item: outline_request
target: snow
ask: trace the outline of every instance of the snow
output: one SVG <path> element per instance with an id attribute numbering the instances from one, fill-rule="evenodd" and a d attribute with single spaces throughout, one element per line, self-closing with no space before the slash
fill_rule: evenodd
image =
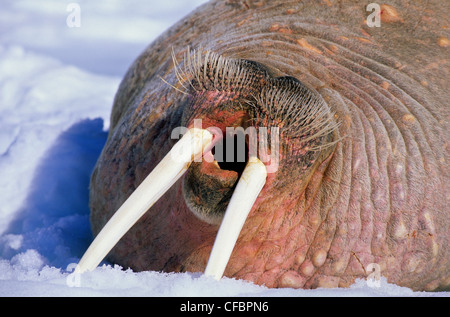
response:
<path id="1" fill-rule="evenodd" d="M 199 273 L 134 272 L 106 263 L 91 272 L 76 276 L 72 271 L 92 239 L 89 223 L 88 188 L 90 174 L 106 140 L 112 101 L 121 79 L 130 64 L 149 43 L 170 26 L 205 0 L 190 1 L 176 0 L 146 4 L 140 1 L 78 1 L 80 12 L 80 27 L 69 27 L 67 5 L 72 1 L 50 0 L 35 1 L 31 0 L 3 0 L 0 20 L 0 202 L 0 296 L 422 296 L 449 296 L 449 293 L 424 293 L 389 284 L 382 278 L 379 285 L 372 285 L 364 280 L 359 280 L 349 289 L 322 289 L 312 290 L 270 289 L 244 281 L 226 278 L 218 282 Z"/>
<path id="2" fill-rule="evenodd" d="M 134 272 L 130 270 L 124 270 L 118 266 L 103 265 L 93 271 L 79 275 L 45 264 L 46 260 L 35 250 L 30 249 L 13 257 L 9 260 L 0 260 L 0 296 L 123 296 L 175 296 L 192 297 L 203 296 L 214 297 L 243 296 L 259 297 L 302 296 L 306 297 L 321 296 L 430 296 L 430 293 L 415 293 L 408 289 L 387 283 L 385 279 L 381 279 L 380 287 L 370 287 L 365 280 L 359 280 L 348 289 L 327 289 L 305 290 L 281 289 L 270 289 L 241 280 L 223 278 L 220 282 L 199 273 L 184 273 Z"/>

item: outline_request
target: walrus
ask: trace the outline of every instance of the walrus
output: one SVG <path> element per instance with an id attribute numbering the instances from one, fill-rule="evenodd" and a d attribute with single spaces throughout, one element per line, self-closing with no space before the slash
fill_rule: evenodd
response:
<path id="1" fill-rule="evenodd" d="M 375 15 L 358 1 L 298 1 L 228 0 L 209 2 L 199 7 L 154 41 L 133 63 L 122 81 L 115 97 L 107 142 L 92 174 L 90 189 L 91 224 L 95 239 L 77 267 L 78 273 L 95 268 L 104 256 L 125 268 L 171 272 L 201 272 L 219 279 L 223 276 L 246 280 L 273 288 L 349 287 L 357 278 L 367 278 L 375 269 L 390 282 L 416 290 L 441 290 L 449 288 L 449 168 L 448 164 L 449 68 L 448 7 L 437 1 L 415 1 L 395 0 L 380 4 Z M 368 23 L 378 17 L 379 26 Z"/>

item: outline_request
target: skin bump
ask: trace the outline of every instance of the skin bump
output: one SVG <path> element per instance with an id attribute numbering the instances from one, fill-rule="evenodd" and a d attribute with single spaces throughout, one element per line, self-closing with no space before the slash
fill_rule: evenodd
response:
<path id="1" fill-rule="evenodd" d="M 298 272 L 291 270 L 287 272 L 286 272 L 281 276 L 280 281 L 280 287 L 287 288 L 300 288 L 305 282 L 305 280 Z"/>
<path id="2" fill-rule="evenodd" d="M 319 250 L 315 252 L 313 256 L 313 263 L 315 267 L 319 267 L 323 265 L 324 264 L 327 257 L 327 252 L 324 250 Z"/>

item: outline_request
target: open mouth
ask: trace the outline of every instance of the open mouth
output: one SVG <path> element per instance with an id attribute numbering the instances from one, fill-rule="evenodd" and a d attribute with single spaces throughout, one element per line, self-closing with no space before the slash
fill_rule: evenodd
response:
<path id="1" fill-rule="evenodd" d="M 96 237 L 76 267 L 75 272 L 80 273 L 97 268 L 97 266 L 122 237 L 145 213 L 188 169 L 192 162 L 204 154 L 206 149 L 211 145 L 214 136 L 207 130 L 191 128 L 175 145 L 171 150 L 116 212 Z M 265 183 L 267 175 L 265 165 L 256 157 L 249 157 L 246 162 L 228 162 L 224 165 L 235 173 L 240 173 L 240 177 L 229 201 L 204 274 L 220 279 L 222 276 L 242 227 L 254 203 Z M 214 156 L 218 158 L 219 154 L 216 150 Z M 223 153 L 230 155 L 230 151 Z"/>
<path id="2" fill-rule="evenodd" d="M 248 140 L 245 139 L 238 133 L 231 136 L 227 135 L 224 139 L 221 139 L 211 151 L 214 156 L 215 161 L 218 163 L 219 167 L 223 170 L 234 171 L 240 176 L 244 170 L 247 163 L 249 159 L 249 153 Z"/>
<path id="3" fill-rule="evenodd" d="M 236 129 L 231 128 L 226 132 L 215 135 L 212 149 L 204 154 L 205 159 L 200 162 L 193 162 L 183 180 L 183 189 L 184 199 L 191 212 L 204 222 L 214 225 L 219 225 L 221 222 L 236 186 L 249 161 L 248 139 L 245 134 L 243 129 Z"/>

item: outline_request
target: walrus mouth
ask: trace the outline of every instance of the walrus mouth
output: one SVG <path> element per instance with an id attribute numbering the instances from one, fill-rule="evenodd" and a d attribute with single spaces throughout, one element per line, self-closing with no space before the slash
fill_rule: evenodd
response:
<path id="1" fill-rule="evenodd" d="M 76 274 L 95 269 L 98 265 L 120 239 L 145 213 L 187 170 L 194 160 L 211 150 L 213 134 L 205 129 L 191 128 L 179 141 L 116 212 L 96 237 L 83 256 L 75 269 Z M 267 174 L 265 166 L 257 157 L 250 157 L 241 175 L 227 208 L 213 247 L 206 269 L 205 274 L 220 280 L 222 276 L 239 234 L 247 216 L 265 183 Z"/>

